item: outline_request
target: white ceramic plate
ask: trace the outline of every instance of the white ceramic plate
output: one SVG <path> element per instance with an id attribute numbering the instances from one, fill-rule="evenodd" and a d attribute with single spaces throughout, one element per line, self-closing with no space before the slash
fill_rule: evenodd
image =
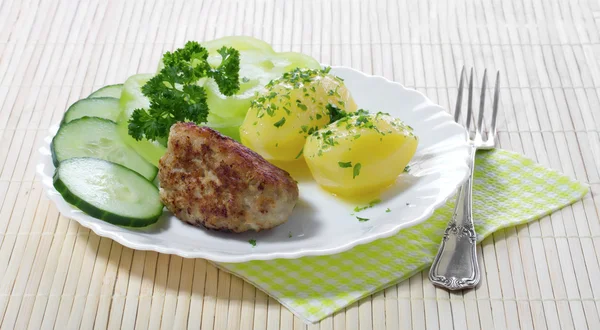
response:
<path id="1" fill-rule="evenodd" d="M 49 145 L 58 127 L 53 128 L 40 151 L 42 155 L 38 169 L 49 197 L 64 216 L 75 220 L 100 236 L 108 237 L 130 248 L 179 255 L 183 257 L 202 258 L 220 262 L 239 262 L 331 254 L 343 252 L 355 246 L 393 235 L 402 229 L 423 222 L 456 191 L 468 174 L 468 150 L 466 142 L 466 131 L 454 122 L 452 117 L 422 94 L 380 77 L 369 76 L 355 70 L 343 67 L 332 67 L 332 73 L 342 77 L 359 107 L 375 111 L 387 112 L 411 125 L 419 139 L 419 146 L 416 154 L 410 164 L 410 172 L 401 175 L 394 186 L 383 194 L 381 204 L 355 214 L 371 220 L 360 223 L 352 213 L 356 204 L 344 202 L 319 188 L 313 180 L 299 180 L 300 199 L 292 215 L 286 223 L 274 229 L 259 233 L 229 234 L 210 231 L 184 224 L 166 211 L 156 225 L 141 229 L 133 229 L 116 226 L 85 214 L 65 201 L 52 185 L 53 167 Z M 256 239 L 256 247 L 248 243 L 250 239 Z"/>

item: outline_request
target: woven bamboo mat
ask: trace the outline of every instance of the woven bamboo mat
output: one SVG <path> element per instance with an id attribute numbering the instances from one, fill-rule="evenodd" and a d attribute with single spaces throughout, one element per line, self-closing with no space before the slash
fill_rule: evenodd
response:
<path id="1" fill-rule="evenodd" d="M 2 329 L 74 328 L 173 329 L 239 329 L 394 329 L 401 328 L 485 329 L 550 328 L 600 329 L 600 2 L 596 0 L 434 1 L 190 1 L 0 0 L 0 320 Z M 50 125 L 58 121 L 68 105 L 102 85 L 121 82 L 136 72 L 153 72 L 163 51 L 183 45 L 186 40 L 203 40 L 233 34 L 253 35 L 273 44 L 276 49 L 306 52 L 325 63 L 344 65 L 392 79 L 419 90 L 448 109 L 454 104 L 458 73 L 463 64 L 473 65 L 480 77 L 484 68 L 502 70 L 503 77 L 499 135 L 502 148 L 514 150 L 590 185 L 592 192 L 579 202 L 537 222 L 497 232 L 479 246 L 479 255 L 483 272 L 481 285 L 477 290 L 451 294 L 431 286 L 425 272 L 358 302 L 315 325 L 307 326 L 278 303 L 239 278 L 220 271 L 206 261 L 132 250 L 97 235 L 60 215 L 48 201 L 35 174 L 37 147 Z"/>

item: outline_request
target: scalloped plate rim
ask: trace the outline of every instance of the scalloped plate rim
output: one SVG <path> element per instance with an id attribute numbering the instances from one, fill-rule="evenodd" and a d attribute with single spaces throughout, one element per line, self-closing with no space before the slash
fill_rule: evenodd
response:
<path id="1" fill-rule="evenodd" d="M 77 209 L 66 202 L 59 193 L 54 190 L 52 179 L 44 171 L 46 165 L 41 159 L 36 168 L 37 172 L 41 177 L 47 195 L 54 203 L 63 216 L 74 220 L 83 226 L 90 229 L 99 236 L 109 238 L 129 248 L 138 250 L 151 251 L 168 254 L 172 254 L 187 258 L 202 258 L 216 262 L 235 263 L 257 260 L 292 259 L 310 256 L 317 256 L 337 254 L 347 251 L 357 246 L 367 244 L 379 239 L 387 238 L 397 234 L 400 230 L 405 229 L 426 221 L 437 209 L 445 204 L 450 198 L 454 196 L 459 188 L 467 179 L 469 171 L 463 171 L 461 178 L 456 182 L 448 194 L 438 199 L 423 210 L 420 215 L 409 221 L 400 223 L 393 227 L 384 231 L 354 239 L 338 246 L 327 248 L 300 249 L 292 252 L 257 252 L 245 254 L 233 254 L 225 252 L 194 250 L 187 250 L 159 245 L 152 243 L 134 242 L 126 238 L 117 232 L 109 230 L 100 224 L 84 219 L 90 216 Z M 361 75 L 363 79 L 373 79 L 380 80 L 386 83 L 395 85 L 410 93 L 418 93 L 429 105 L 439 107 L 441 115 L 450 118 L 452 124 L 460 127 L 467 134 L 463 127 L 454 122 L 453 118 L 439 105 L 430 100 L 426 95 L 417 90 L 405 86 L 397 82 L 389 80 L 382 76 L 370 75 L 349 67 L 341 66 L 331 66 L 332 69 L 353 71 L 351 72 Z M 43 140 L 48 144 L 58 128 L 58 123 L 49 128 L 50 134 Z M 49 149 L 44 146 L 38 149 L 42 157 L 51 157 L 48 153 Z M 464 145 L 466 148 L 467 142 L 465 137 Z M 468 168 L 465 156 L 465 166 Z"/>

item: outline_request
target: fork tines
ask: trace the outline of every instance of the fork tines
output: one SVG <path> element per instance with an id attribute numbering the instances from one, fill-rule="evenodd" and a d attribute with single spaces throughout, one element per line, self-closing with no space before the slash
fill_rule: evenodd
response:
<path id="1" fill-rule="evenodd" d="M 481 88 L 478 116 L 476 120 L 473 110 L 474 78 L 474 69 L 471 67 L 468 81 L 467 114 L 465 127 L 469 132 L 471 127 L 471 121 L 475 122 L 474 132 L 475 130 L 475 139 L 482 140 L 482 134 L 485 130 L 483 127 L 484 123 L 485 101 L 485 97 L 487 86 L 487 68 L 484 72 Z M 492 111 L 491 129 L 487 133 L 487 137 L 494 137 L 496 134 L 496 128 L 499 98 L 500 80 L 500 72 L 497 71 L 494 92 L 494 96 L 492 104 L 493 112 Z M 455 121 L 459 122 L 463 100 L 463 91 L 467 75 L 466 72 L 466 67 L 463 66 L 460 79 L 454 117 Z"/>

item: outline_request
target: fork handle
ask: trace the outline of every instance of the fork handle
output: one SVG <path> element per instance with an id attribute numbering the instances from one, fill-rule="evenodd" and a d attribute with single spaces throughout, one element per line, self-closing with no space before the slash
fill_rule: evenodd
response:
<path id="1" fill-rule="evenodd" d="M 450 290 L 458 290 L 475 287 L 479 283 L 480 277 L 479 265 L 477 261 L 476 244 L 477 239 L 472 218 L 472 185 L 475 160 L 476 148 L 472 145 L 470 153 L 471 174 L 468 179 L 459 190 L 453 216 L 446 229 L 438 252 L 434 260 L 429 273 L 429 277 L 433 284 L 439 286 L 444 287 Z"/>

